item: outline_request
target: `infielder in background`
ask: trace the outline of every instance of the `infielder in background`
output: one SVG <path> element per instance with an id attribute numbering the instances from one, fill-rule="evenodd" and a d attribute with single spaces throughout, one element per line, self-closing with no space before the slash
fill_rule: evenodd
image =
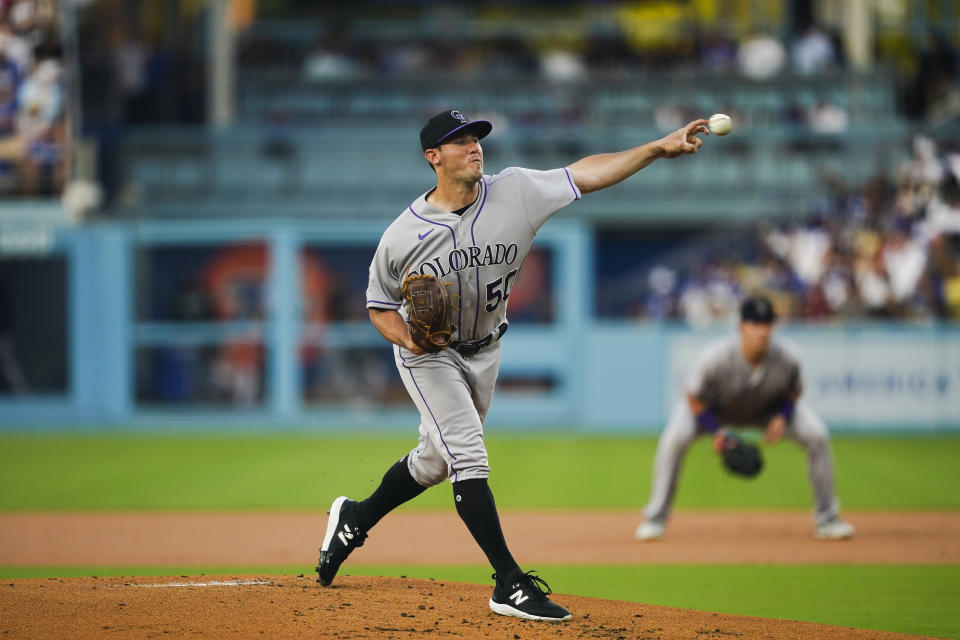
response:
<path id="1" fill-rule="evenodd" d="M 371 528 L 390 511 L 448 478 L 452 483 L 456 510 L 494 569 L 495 586 L 488 606 L 498 614 L 550 621 L 569 619 L 570 613 L 547 597 L 552 591 L 534 572 L 523 572 L 508 550 L 488 481 L 489 469 L 482 428 L 490 405 L 501 359 L 502 337 L 507 329 L 506 309 L 512 287 L 537 232 L 550 216 L 587 193 L 608 187 L 626 179 L 655 160 L 696 153 L 702 142 L 696 135 L 707 132 L 705 119 L 696 120 L 659 140 L 621 152 L 586 157 L 565 168 L 543 171 L 512 167 L 492 176 L 483 174 L 483 152 L 479 141 L 493 130 L 490 122 L 469 120 L 461 111 L 449 110 L 431 117 L 419 132 L 424 157 L 436 174 L 437 185 L 416 199 L 385 231 L 370 266 L 367 305 L 372 323 L 393 346 L 396 364 L 405 386 L 421 416 L 418 445 L 386 471 L 378 488 L 366 499 L 357 503 L 342 496 L 333 501 L 317 568 L 321 585 L 329 585 L 347 556 L 364 541 Z M 412 340 L 407 323 L 408 306 L 401 289 L 408 273 L 434 275 L 446 282 L 455 306 L 452 345 L 439 353 L 427 354 Z"/>
<path id="2" fill-rule="evenodd" d="M 852 537 L 855 528 L 838 517 L 839 504 L 834 492 L 834 473 L 828 432 L 824 423 L 810 407 L 798 400 L 802 390 L 800 366 L 797 357 L 783 344 L 771 339 L 775 315 L 771 302 L 766 297 L 750 297 L 741 304 L 739 335 L 722 338 L 708 345 L 696 360 L 686 385 L 686 398 L 676 405 L 659 441 L 655 457 L 650 501 L 644 510 L 645 519 L 636 530 L 636 537 L 642 541 L 660 538 L 664 533 L 684 456 L 693 440 L 701 434 L 713 435 L 716 452 L 722 447 L 725 425 L 742 427 L 747 426 L 764 428 L 764 438 L 767 443 L 774 444 L 785 436 L 798 442 L 807 452 L 808 469 L 815 500 L 816 537 L 820 539 L 838 539 Z"/>

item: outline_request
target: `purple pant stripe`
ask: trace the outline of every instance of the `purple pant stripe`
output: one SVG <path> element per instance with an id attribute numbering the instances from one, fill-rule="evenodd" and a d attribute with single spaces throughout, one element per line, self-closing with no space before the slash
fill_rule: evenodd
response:
<path id="1" fill-rule="evenodd" d="M 395 346 L 400 357 L 404 368 L 408 370 L 411 379 L 430 415 L 433 420 L 436 427 L 442 443 L 447 452 L 453 461 L 450 466 L 451 469 L 454 473 L 454 482 L 457 478 L 457 472 L 455 468 L 456 456 L 450 451 L 449 447 L 445 441 L 442 431 L 438 423 L 413 374 L 412 368 L 407 365 L 399 346 Z"/>

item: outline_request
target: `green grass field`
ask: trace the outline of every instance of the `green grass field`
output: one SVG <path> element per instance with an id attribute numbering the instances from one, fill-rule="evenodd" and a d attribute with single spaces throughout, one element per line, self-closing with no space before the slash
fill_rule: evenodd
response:
<path id="1" fill-rule="evenodd" d="M 325 510 L 331 498 L 342 493 L 364 497 L 376 486 L 383 471 L 415 443 L 412 439 L 393 435 L 359 438 L 294 435 L 254 436 L 116 435 L 0 435 L 0 511 L 73 510 Z M 960 638 L 960 569 L 957 565 L 917 566 L 738 566 L 539 566 L 558 592 L 699 609 Z M 556 434 L 515 436 L 497 430 L 488 435 L 493 485 L 500 509 L 640 509 L 646 499 L 656 438 Z M 845 436 L 834 439 L 838 491 L 847 510 L 960 510 L 960 436 L 888 437 Z M 810 509 L 810 497 L 802 451 L 789 442 L 766 450 L 768 464 L 762 476 L 751 483 L 724 475 L 704 439 L 690 449 L 677 502 L 677 508 Z M 92 575 L 179 575 L 185 573 L 301 573 L 304 567 L 0 567 L 0 577 Z M 399 575 L 487 583 L 490 569 L 482 567 L 349 567 L 350 574 Z M 450 489 L 440 486 L 422 495 L 405 509 L 450 509 Z"/>
<path id="2" fill-rule="evenodd" d="M 384 471 L 415 444 L 414 440 L 393 435 L 370 438 L 344 438 L 295 435 L 245 436 L 80 435 L 76 436 L 0 435 L 0 510 L 74 510 L 325 509 L 336 494 L 364 496 L 374 489 Z M 500 508 L 640 509 L 646 501 L 656 438 L 567 435 L 509 435 L 495 432 L 487 437 L 492 470 L 491 480 Z M 960 437 L 847 437 L 834 439 L 838 491 L 846 510 L 960 510 Z M 809 509 L 811 500 L 802 451 L 790 442 L 766 449 L 767 466 L 755 482 L 724 475 L 705 438 L 691 446 L 677 500 L 677 508 Z M 439 486 L 416 499 L 408 508 L 450 508 L 450 492 Z"/>

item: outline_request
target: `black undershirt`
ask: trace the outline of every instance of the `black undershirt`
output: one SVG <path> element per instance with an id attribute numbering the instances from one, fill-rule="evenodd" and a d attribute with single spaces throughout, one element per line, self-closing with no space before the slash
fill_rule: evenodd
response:
<path id="1" fill-rule="evenodd" d="M 459 216 L 463 216 L 461 215 L 474 204 L 476 203 L 476 198 L 474 201 L 467 205 L 461 208 L 451 212 L 452 213 Z M 429 201 L 429 196 L 436 190 L 436 186 L 425 196 L 425 200 Z M 477 197 L 479 198 L 479 192 Z"/>

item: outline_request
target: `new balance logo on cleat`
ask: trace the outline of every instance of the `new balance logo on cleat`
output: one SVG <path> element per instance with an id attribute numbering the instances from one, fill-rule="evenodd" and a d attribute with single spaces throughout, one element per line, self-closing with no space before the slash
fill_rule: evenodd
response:
<path id="1" fill-rule="evenodd" d="M 315 570 L 318 574 L 318 582 L 323 586 L 329 586 L 338 572 L 339 568 L 353 550 L 363 545 L 367 535 L 359 526 L 356 519 L 356 503 L 342 496 L 336 499 L 331 506 L 330 514 L 324 539 L 320 551 L 319 560 Z M 339 545 L 333 544 L 335 536 L 342 543 Z"/>
<path id="2" fill-rule="evenodd" d="M 551 601 L 547 596 L 552 593 L 547 583 L 532 572 L 528 572 L 512 579 L 509 584 L 503 584 L 499 578 L 494 573 L 495 586 L 489 605 L 492 611 L 501 615 L 517 617 L 531 620 L 548 621 L 561 621 L 571 619 L 571 614 L 566 609 Z"/>
<path id="3" fill-rule="evenodd" d="M 344 531 L 338 532 L 338 537 L 343 545 L 349 545 L 349 541 L 354 539 L 354 534 L 351 532 L 349 524 L 344 524 Z"/>

